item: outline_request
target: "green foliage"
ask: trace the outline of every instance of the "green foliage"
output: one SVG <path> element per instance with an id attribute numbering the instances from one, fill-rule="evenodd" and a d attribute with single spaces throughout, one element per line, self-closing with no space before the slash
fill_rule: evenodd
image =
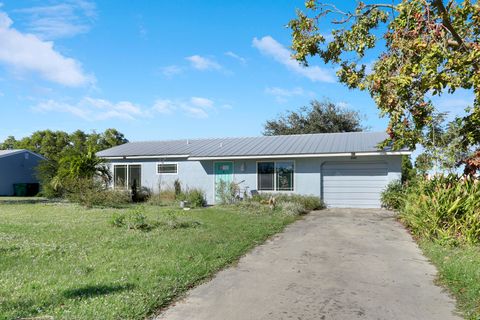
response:
<path id="1" fill-rule="evenodd" d="M 80 178 L 75 180 L 70 180 L 63 186 L 66 198 L 73 203 L 77 203 L 85 207 L 90 208 L 98 206 L 99 207 L 112 207 L 114 208 L 123 207 L 129 203 L 131 199 L 129 193 L 123 190 L 115 190 L 107 188 L 105 186 L 102 182 L 91 179 Z"/>
<path id="2" fill-rule="evenodd" d="M 286 114 L 281 116 L 277 119 L 267 121 L 264 126 L 264 135 L 281 135 L 302 134 L 321 133 L 344 132 L 357 132 L 365 129 L 361 126 L 359 112 L 345 109 L 327 100 L 322 102 L 313 100 L 308 107 L 303 107 L 296 111 L 290 111 Z"/>
<path id="3" fill-rule="evenodd" d="M 464 89 L 474 93 L 475 97 L 473 106 L 466 109 L 466 116 L 455 121 L 460 124 L 461 147 L 465 149 L 480 144 L 480 52 L 479 48 L 480 30 L 480 6 L 477 2 L 467 1 L 449 1 L 446 7 L 441 0 L 430 1 L 412 0 L 380 4 L 367 4 L 359 1 L 355 10 L 351 12 L 343 12 L 333 5 L 310 0 L 306 4 L 306 12 L 298 11 L 296 19 L 290 21 L 289 26 L 292 31 L 292 46 L 295 58 L 306 65 L 310 56 L 318 56 L 326 63 L 332 63 L 340 67 L 337 74 L 340 81 L 348 87 L 368 91 L 376 103 L 382 115 L 389 117 L 389 125 L 387 131 L 390 137 L 382 146 L 392 145 L 395 150 L 408 146 L 413 149 L 417 143 L 422 142 L 423 134 L 431 125 L 434 120 L 435 106 L 430 98 L 447 92 L 452 93 L 459 89 Z M 368 49 L 378 48 L 381 52 L 368 71 L 364 60 Z M 323 34 L 330 28 L 329 23 L 334 23 L 336 28 L 331 31 L 332 41 L 327 41 Z"/>
<path id="4" fill-rule="evenodd" d="M 110 222 L 114 227 L 127 228 L 127 229 L 140 230 L 146 231 L 152 229 L 153 225 L 148 222 L 145 213 L 145 208 L 141 206 L 138 206 L 131 209 L 129 209 L 125 212 L 115 212 L 112 216 Z"/>
<path id="5" fill-rule="evenodd" d="M 189 206 L 193 208 L 197 208 L 204 207 L 206 204 L 206 199 L 205 192 L 202 190 L 198 188 L 191 188 L 193 189 L 188 189 L 185 193 L 185 198 L 188 203 Z"/>
<path id="6" fill-rule="evenodd" d="M 181 183 L 179 179 L 175 179 L 174 183 L 174 187 L 175 197 L 179 197 L 181 195 L 182 191 Z"/>
<path id="7" fill-rule="evenodd" d="M 220 204 L 231 204 L 235 202 L 239 193 L 239 187 L 236 183 L 232 181 L 233 182 L 228 183 L 223 180 L 221 180 L 216 183 L 216 197 L 217 197 L 219 201 L 217 202 Z"/>
<path id="8" fill-rule="evenodd" d="M 417 174 L 415 169 L 414 169 L 410 159 L 410 156 L 404 156 L 403 155 L 402 160 L 401 171 L 402 169 L 401 176 L 401 182 L 404 183 L 409 181 L 415 178 Z"/>
<path id="9" fill-rule="evenodd" d="M 308 213 L 313 210 L 320 210 L 325 208 L 325 205 L 319 197 L 290 194 L 271 193 L 257 194 L 251 198 L 244 199 L 243 201 L 237 201 L 234 205 L 248 212 L 260 214 L 274 213 L 275 212 L 287 215 L 296 216 Z M 272 208 L 269 203 L 269 199 L 275 198 L 275 204 Z"/>
<path id="10" fill-rule="evenodd" d="M 381 194 L 381 198 L 382 206 L 388 209 L 398 210 L 403 207 L 406 194 L 406 191 L 404 185 L 401 181 L 395 180 L 397 181 L 390 182 L 385 190 Z"/>
<path id="11" fill-rule="evenodd" d="M 411 230 L 413 234 L 421 238 L 430 239 L 444 243 L 456 244 L 461 243 L 476 244 L 480 243 L 480 181 L 472 178 L 458 177 L 454 175 L 438 176 L 431 180 L 421 179 L 415 183 L 410 185 L 406 188 L 403 202 L 400 206 L 400 218 Z"/>

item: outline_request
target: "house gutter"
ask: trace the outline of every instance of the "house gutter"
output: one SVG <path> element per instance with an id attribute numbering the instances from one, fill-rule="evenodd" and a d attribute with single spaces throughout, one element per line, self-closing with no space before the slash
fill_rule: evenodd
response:
<path id="1" fill-rule="evenodd" d="M 288 158 L 312 158 L 335 157 L 352 157 L 373 156 L 377 156 L 382 155 L 386 156 L 405 155 L 410 155 L 413 151 L 383 151 L 379 152 L 358 152 L 336 153 L 310 154 L 300 154 L 278 155 L 262 155 L 240 156 L 227 156 L 205 157 L 188 157 L 188 160 L 224 160 L 247 159 L 265 159 Z"/>

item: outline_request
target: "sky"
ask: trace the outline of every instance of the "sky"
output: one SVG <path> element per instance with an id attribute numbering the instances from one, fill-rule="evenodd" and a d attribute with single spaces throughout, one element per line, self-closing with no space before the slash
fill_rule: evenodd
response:
<path id="1" fill-rule="evenodd" d="M 131 141 L 185 138 L 257 136 L 262 134 L 264 122 L 284 112 L 307 105 L 313 99 L 327 99 L 361 113 L 363 122 L 371 131 L 385 131 L 388 119 L 379 117 L 379 112 L 368 93 L 348 89 L 337 81 L 334 66 L 324 64 L 318 59 L 313 59 L 306 69 L 290 58 L 291 33 L 286 25 L 295 15 L 295 10 L 303 7 L 303 1 L 290 0 L 234 1 L 214 0 L 138 1 L 42 0 L 4 0 L 0 5 L 0 142 L 10 135 L 21 138 L 37 130 L 51 129 L 72 132 L 78 129 L 88 132 L 116 128 Z M 473 94 L 459 90 L 455 95 L 443 97 L 437 101 L 440 110 L 458 114 L 473 101 Z M 346 9 L 353 9 L 354 2 L 337 2 Z M 379 52 L 372 52 L 366 58 L 366 63 L 373 61 Z M 333 26 L 325 24 L 322 31 L 327 35 Z"/>

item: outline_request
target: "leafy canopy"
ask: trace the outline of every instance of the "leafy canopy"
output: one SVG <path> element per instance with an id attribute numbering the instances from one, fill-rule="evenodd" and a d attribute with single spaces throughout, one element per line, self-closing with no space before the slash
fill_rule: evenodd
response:
<path id="1" fill-rule="evenodd" d="M 332 63 L 340 66 L 337 74 L 340 82 L 350 87 L 368 91 L 375 101 L 383 116 L 389 116 L 389 125 L 387 131 L 390 137 L 384 144 L 392 144 L 393 148 L 397 149 L 407 146 L 414 148 L 416 143 L 422 142 L 423 131 L 431 125 L 435 111 L 431 98 L 446 92 L 451 93 L 460 88 L 473 91 L 475 96 L 474 104 L 465 117 L 457 119 L 460 124 L 461 146 L 466 148 L 480 144 L 480 4 L 470 1 L 449 1 L 445 4 L 440 0 L 404 0 L 399 2 L 367 4 L 359 1 L 354 12 L 344 12 L 333 5 L 320 3 L 314 0 L 307 0 L 305 12 L 298 11 L 296 19 L 290 21 L 289 26 L 292 31 L 292 46 L 295 58 L 307 65 L 309 57 L 318 56 L 326 63 Z M 377 48 L 381 52 L 369 71 L 364 61 L 367 49 Z M 341 28 L 331 31 L 332 40 L 328 42 L 322 34 L 321 26 L 326 21 Z M 334 20 L 326 20 L 330 16 Z"/>
<path id="2" fill-rule="evenodd" d="M 285 135 L 298 134 L 321 133 L 344 132 L 358 132 L 364 129 L 361 125 L 360 116 L 358 112 L 343 108 L 329 101 L 320 102 L 313 99 L 309 106 L 302 107 L 297 111 L 290 111 L 285 114 L 280 116 L 276 119 L 267 121 L 264 126 L 264 135 Z"/>

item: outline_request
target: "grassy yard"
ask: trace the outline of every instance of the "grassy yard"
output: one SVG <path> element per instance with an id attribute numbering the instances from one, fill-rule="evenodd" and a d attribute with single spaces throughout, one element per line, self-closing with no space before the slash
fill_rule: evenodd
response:
<path id="1" fill-rule="evenodd" d="M 151 206 L 144 207 L 148 221 L 157 221 L 157 226 L 148 231 L 134 230 L 111 226 L 113 213 L 132 209 L 95 209 L 87 210 L 75 205 L 65 204 L 39 203 L 35 204 L 0 204 L 0 319 L 41 316 L 66 319 L 141 319 L 151 314 L 194 285 L 235 260 L 251 248 L 282 229 L 296 218 L 280 214 L 258 214 L 241 212 L 223 208 L 211 208 L 183 211 Z M 172 220 L 188 223 L 171 224 Z"/>
<path id="2" fill-rule="evenodd" d="M 459 309 L 464 313 L 467 319 L 476 320 L 480 319 L 480 247 L 448 247 L 437 244 L 430 241 L 421 241 L 420 245 L 427 257 L 436 265 L 439 272 L 439 283 L 449 288 L 457 300 Z"/>

